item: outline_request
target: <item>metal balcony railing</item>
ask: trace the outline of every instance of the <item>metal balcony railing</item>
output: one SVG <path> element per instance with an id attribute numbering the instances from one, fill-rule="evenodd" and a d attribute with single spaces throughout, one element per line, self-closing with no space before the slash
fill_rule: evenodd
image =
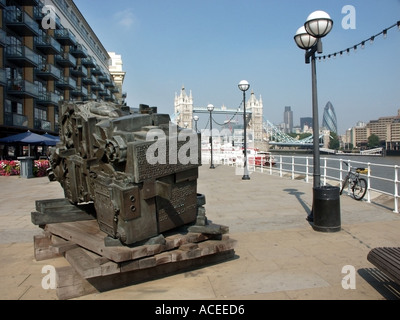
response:
<path id="1" fill-rule="evenodd" d="M 1 68 L 0 69 L 0 85 L 5 86 L 7 83 L 6 70 Z"/>
<path id="2" fill-rule="evenodd" d="M 26 116 L 18 114 L 9 113 L 5 113 L 5 120 L 4 118 L 5 125 L 9 126 L 28 127 L 28 119 Z"/>
<path id="3" fill-rule="evenodd" d="M 5 19 L 7 27 L 15 32 L 19 35 L 24 36 L 39 36 L 39 27 L 36 21 L 29 16 L 28 14 L 17 7 L 11 6 L 6 8 L 6 19 Z"/>
<path id="4" fill-rule="evenodd" d="M 76 45 L 77 41 L 74 34 L 68 29 L 57 29 L 55 32 L 55 36 L 56 40 L 60 42 L 63 45 L 67 45 L 72 46 Z"/>
<path id="5" fill-rule="evenodd" d="M 86 57 L 88 58 L 83 58 L 81 61 L 82 65 L 84 65 L 89 68 L 96 68 L 97 66 L 97 64 L 95 60 L 90 56 Z"/>
<path id="6" fill-rule="evenodd" d="M 88 54 L 87 49 L 83 46 L 80 44 L 78 44 L 70 48 L 70 53 L 76 57 L 77 58 L 87 58 Z"/>
<path id="7" fill-rule="evenodd" d="M 6 47 L 6 57 L 9 61 L 13 61 L 16 64 L 20 66 L 29 67 L 37 67 L 39 62 L 39 56 L 33 51 L 27 47 L 22 45 L 11 45 Z"/>
<path id="8" fill-rule="evenodd" d="M 35 129 L 47 131 L 51 131 L 51 122 L 41 119 L 34 118 L 34 125 Z"/>
<path id="9" fill-rule="evenodd" d="M 55 54 L 57 55 L 61 53 L 61 46 L 52 36 L 48 35 L 44 35 L 36 38 L 35 39 L 35 44 L 37 49 L 46 54 Z"/>
<path id="10" fill-rule="evenodd" d="M 32 97 L 37 98 L 39 94 L 38 88 L 35 84 L 30 82 L 26 80 L 8 80 L 7 84 L 7 88 L 8 94 L 13 95 L 24 97 Z"/>
<path id="11" fill-rule="evenodd" d="M 88 71 L 86 67 L 79 65 L 81 66 L 76 66 L 75 68 L 71 68 L 70 70 L 72 75 L 76 77 L 87 77 L 88 73 Z"/>
<path id="12" fill-rule="evenodd" d="M 51 92 L 43 92 L 41 93 L 40 93 L 38 98 L 37 103 L 44 105 L 58 105 L 59 101 L 60 101 L 60 97 L 58 94 Z"/>
<path id="13" fill-rule="evenodd" d="M 2 29 L 0 29 L 0 45 L 1 47 L 5 47 L 6 45 L 7 36 L 6 32 Z"/>
<path id="14" fill-rule="evenodd" d="M 63 77 L 58 81 L 56 82 L 56 86 L 63 89 L 75 89 L 77 85 L 75 80 L 69 77 Z"/>
<path id="15" fill-rule="evenodd" d="M 56 60 L 58 64 L 64 67 L 76 67 L 76 58 L 74 57 L 69 53 L 66 52 L 56 56 Z"/>
<path id="16" fill-rule="evenodd" d="M 57 80 L 61 79 L 62 75 L 62 73 L 60 69 L 53 65 L 49 64 L 41 64 L 36 70 L 36 76 L 47 80 Z"/>

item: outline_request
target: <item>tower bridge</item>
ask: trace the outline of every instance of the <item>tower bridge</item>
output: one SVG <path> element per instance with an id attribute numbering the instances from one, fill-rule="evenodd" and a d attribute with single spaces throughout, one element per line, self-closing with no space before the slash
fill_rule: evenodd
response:
<path id="1" fill-rule="evenodd" d="M 250 97 L 246 103 L 247 127 L 249 133 L 253 133 L 254 147 L 262 150 L 269 149 L 269 146 L 292 147 L 313 148 L 313 136 L 300 140 L 294 138 L 286 134 L 279 128 L 263 117 L 263 104 L 261 96 L 258 100 L 253 91 Z M 175 94 L 174 114 L 171 115 L 171 121 L 182 127 L 193 129 L 193 116 L 196 114 L 209 114 L 207 107 L 195 107 L 193 101 L 193 96 L 191 90 L 188 95 L 184 86 L 182 86 L 180 94 Z M 244 115 L 244 108 L 228 108 L 224 106 L 213 108 L 212 115 L 228 115 L 232 117 Z M 325 134 L 320 134 L 320 141 L 323 141 Z"/>

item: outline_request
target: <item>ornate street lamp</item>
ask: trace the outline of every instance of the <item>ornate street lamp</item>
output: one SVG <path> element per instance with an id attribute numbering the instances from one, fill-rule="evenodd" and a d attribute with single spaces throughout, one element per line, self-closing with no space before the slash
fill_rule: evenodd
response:
<path id="1" fill-rule="evenodd" d="M 299 48 L 306 50 L 305 57 L 306 64 L 309 64 L 311 59 L 312 83 L 312 101 L 313 123 L 313 185 L 314 189 L 320 187 L 320 160 L 319 137 L 318 107 L 317 92 L 316 65 L 316 59 L 315 54 L 317 51 L 320 55 L 323 51 L 321 38 L 325 37 L 331 30 L 333 26 L 333 21 L 327 13 L 323 11 L 315 11 L 309 15 L 304 25 L 298 29 L 294 37 L 295 42 Z M 308 218 L 311 221 L 313 221 L 313 210 Z"/>
<path id="2" fill-rule="evenodd" d="M 213 141 L 212 124 L 213 120 L 212 119 L 212 111 L 214 110 L 214 106 L 211 104 L 210 103 L 207 107 L 207 109 L 210 113 L 210 136 L 211 154 L 211 162 L 210 169 L 215 169 L 213 162 Z"/>
<path id="3" fill-rule="evenodd" d="M 199 120 L 199 116 L 194 116 L 193 119 L 195 122 L 195 129 L 196 135 L 198 132 L 198 126 L 197 125 Z"/>
<path id="4" fill-rule="evenodd" d="M 243 151 L 244 153 L 244 174 L 242 178 L 242 180 L 250 180 L 250 179 L 247 162 L 247 129 L 246 108 L 246 101 L 245 92 L 250 88 L 250 84 L 245 80 L 241 80 L 238 86 L 239 88 L 243 93 L 243 97 L 244 111 L 243 115 L 244 129 L 244 147 Z"/>
<path id="5" fill-rule="evenodd" d="M 309 64 L 311 57 L 312 75 L 312 95 L 313 117 L 313 154 L 314 162 L 313 183 L 314 187 L 320 187 L 320 162 L 319 139 L 318 105 L 317 94 L 316 63 L 315 52 L 322 53 L 322 43 L 321 38 L 327 35 L 331 30 L 333 26 L 333 21 L 327 13 L 323 11 L 315 11 L 309 15 L 304 25 L 297 30 L 294 40 L 299 48 L 306 50 L 306 63 Z"/>

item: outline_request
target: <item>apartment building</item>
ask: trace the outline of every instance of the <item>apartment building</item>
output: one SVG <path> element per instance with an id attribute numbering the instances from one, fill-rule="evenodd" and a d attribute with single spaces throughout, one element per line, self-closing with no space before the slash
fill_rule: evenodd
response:
<path id="1" fill-rule="evenodd" d="M 116 85 L 114 79 L 109 70 L 110 56 L 72 0 L 0 0 L 0 137 L 11 135 L 29 130 L 38 133 L 58 134 L 58 105 L 61 100 L 76 101 L 99 100 L 123 103 L 121 92 L 121 85 Z"/>
<path id="2" fill-rule="evenodd" d="M 367 144 L 369 136 L 374 135 L 378 136 L 381 141 L 385 141 L 386 151 L 393 151 L 400 152 L 400 110 L 399 108 L 397 116 L 382 117 L 377 120 L 372 120 L 366 124 L 359 125 L 349 130 L 351 137 L 351 142 L 354 146 L 358 146 L 362 144 Z"/>

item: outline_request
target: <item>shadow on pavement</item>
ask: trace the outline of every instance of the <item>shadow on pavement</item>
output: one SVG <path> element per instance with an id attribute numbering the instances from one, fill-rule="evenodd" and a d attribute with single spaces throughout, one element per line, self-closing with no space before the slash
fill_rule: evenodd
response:
<path id="1" fill-rule="evenodd" d="M 365 280 L 378 292 L 387 300 L 400 300 L 400 286 L 394 282 L 378 269 L 376 268 L 364 268 L 358 270 L 358 274 Z"/>

